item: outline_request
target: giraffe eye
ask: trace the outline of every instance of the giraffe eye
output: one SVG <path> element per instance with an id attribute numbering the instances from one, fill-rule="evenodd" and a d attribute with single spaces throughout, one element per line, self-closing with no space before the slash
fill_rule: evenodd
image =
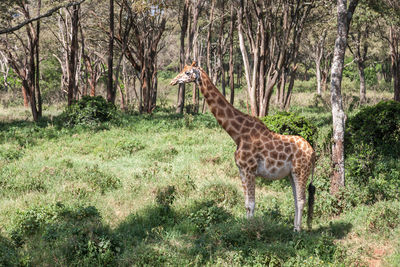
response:
<path id="1" fill-rule="evenodd" d="M 188 71 L 184 73 L 187 75 L 190 75 L 190 72 Z"/>

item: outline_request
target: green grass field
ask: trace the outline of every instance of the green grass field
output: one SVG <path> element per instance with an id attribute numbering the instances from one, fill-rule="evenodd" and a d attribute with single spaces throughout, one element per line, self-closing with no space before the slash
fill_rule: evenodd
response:
<path id="1" fill-rule="evenodd" d="M 325 143 L 329 135 L 330 114 L 322 109 L 298 106 L 291 110 L 308 118 L 319 127 L 318 154 L 315 181 L 317 187 L 315 217 L 312 230 L 299 233 L 292 233 L 292 222 L 294 215 L 293 199 L 289 182 L 285 180 L 273 182 L 258 181 L 256 191 L 256 211 L 254 220 L 246 221 L 241 184 L 233 158 L 235 144 L 219 126 L 210 114 L 180 116 L 167 111 L 159 111 L 151 115 L 123 114 L 115 121 L 100 124 L 94 127 L 61 127 L 52 120 L 58 113 L 53 109 L 47 110 L 43 121 L 36 125 L 28 120 L 29 112 L 19 108 L 1 109 L 0 116 L 0 266 L 196 266 L 200 265 L 219 266 L 400 266 L 400 200 L 382 200 L 367 204 L 345 205 L 329 196 L 329 157 Z M 349 192 L 356 198 L 357 192 Z"/>

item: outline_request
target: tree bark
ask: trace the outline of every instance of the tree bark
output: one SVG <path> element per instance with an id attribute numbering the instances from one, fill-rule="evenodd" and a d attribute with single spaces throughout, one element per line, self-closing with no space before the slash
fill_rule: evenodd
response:
<path id="1" fill-rule="evenodd" d="M 37 104 L 38 112 L 38 116 L 42 118 L 42 100 L 40 88 L 40 56 L 40 51 L 39 46 L 40 42 L 40 20 L 37 21 L 36 30 L 35 50 L 36 56 L 36 68 L 35 75 L 36 73 L 35 82 L 35 88 L 38 105 Z M 40 16 L 41 4 L 41 0 L 38 0 L 38 12 L 37 16 L 39 17 Z"/>
<path id="2" fill-rule="evenodd" d="M 234 96 L 235 92 L 234 87 L 234 72 L 233 49 L 234 49 L 233 44 L 234 24 L 234 7 L 235 6 L 231 5 L 231 13 L 230 11 L 231 18 L 230 22 L 229 41 L 229 73 L 230 93 L 230 102 L 233 106 L 234 102 Z"/>
<path id="3" fill-rule="evenodd" d="M 360 97 L 360 104 L 362 104 L 366 103 L 366 88 L 365 73 L 364 69 L 365 71 L 364 62 L 362 61 L 360 61 L 356 64 L 358 65 L 358 69 L 360 81 L 360 93 L 359 91 Z"/>
<path id="4" fill-rule="evenodd" d="M 68 99 L 68 106 L 70 106 L 71 105 L 74 98 L 74 94 L 76 83 L 76 73 L 78 45 L 78 34 L 79 10 L 80 6 L 78 5 L 73 5 L 72 8 L 72 19 L 71 17 L 72 28 L 71 37 L 72 35 L 71 41 L 70 52 L 68 62 L 68 76 L 69 74 L 68 81 L 68 93 L 67 91 Z"/>
<path id="5" fill-rule="evenodd" d="M 185 1 L 182 12 L 182 22 L 181 26 L 180 43 L 180 70 L 181 68 L 182 70 L 185 65 L 185 38 L 188 26 L 189 1 L 185 0 Z M 184 83 L 180 84 L 179 83 L 178 92 L 178 99 L 177 104 L 176 113 L 183 114 L 185 98 L 185 84 Z"/>
<path id="6" fill-rule="evenodd" d="M 107 91 L 107 101 L 111 103 L 115 103 L 115 94 L 116 96 L 115 88 L 113 85 L 113 61 L 114 39 L 114 0 L 110 0 L 109 17 L 110 21 L 109 30 L 109 38 L 108 59 L 108 63 L 107 61 L 108 69 Z"/>
<path id="7" fill-rule="evenodd" d="M 332 107 L 333 129 L 332 158 L 332 171 L 330 193 L 334 194 L 338 193 L 345 185 L 344 144 L 345 116 L 341 92 L 341 88 L 342 74 L 344 66 L 344 59 L 347 42 L 348 33 L 352 16 L 358 3 L 358 0 L 351 0 L 349 8 L 347 8 L 347 0 L 337 0 L 337 37 L 335 43 L 334 55 L 331 73 L 331 101 Z"/>
<path id="8" fill-rule="evenodd" d="M 400 53 L 399 49 L 400 41 L 400 37 L 399 30 L 394 28 L 394 26 L 390 26 L 390 40 L 391 62 L 391 67 L 393 80 L 394 90 L 394 100 L 400 102 Z"/>
<path id="9" fill-rule="evenodd" d="M 213 78 L 215 75 L 212 70 L 211 63 L 211 43 L 212 27 L 214 18 L 214 14 L 215 0 L 211 0 L 211 6 L 209 22 L 208 30 L 207 35 L 207 61 L 206 59 L 207 65 L 207 70 L 208 74 L 212 80 L 214 80 Z"/>

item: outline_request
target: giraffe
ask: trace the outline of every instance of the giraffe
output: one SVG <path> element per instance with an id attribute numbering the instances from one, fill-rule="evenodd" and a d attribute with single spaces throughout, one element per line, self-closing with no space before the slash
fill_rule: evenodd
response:
<path id="1" fill-rule="evenodd" d="M 236 143 L 237 149 L 234 154 L 236 164 L 239 169 L 239 171 L 245 198 L 245 206 L 248 220 L 254 216 L 255 202 L 255 177 L 261 177 L 272 180 L 277 180 L 289 176 L 292 188 L 294 199 L 295 212 L 294 225 L 294 231 L 301 231 L 302 214 L 306 199 L 305 195 L 307 180 L 311 172 L 313 177 L 315 157 L 315 153 L 311 145 L 303 138 L 299 136 L 290 136 L 278 134 L 268 129 L 258 118 L 247 115 L 238 110 L 231 105 L 219 91 L 211 81 L 205 71 L 193 62 L 192 65 L 186 65 L 180 73 L 171 81 L 171 85 L 194 82 L 199 85 L 201 91 L 210 109 L 217 121 Z M 307 223 L 310 230 L 311 224 L 315 190 L 311 180 L 308 190 L 309 194 Z"/>

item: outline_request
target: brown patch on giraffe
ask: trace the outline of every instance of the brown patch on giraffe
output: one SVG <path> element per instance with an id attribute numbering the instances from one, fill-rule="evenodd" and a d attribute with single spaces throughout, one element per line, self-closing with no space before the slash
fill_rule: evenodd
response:
<path id="1" fill-rule="evenodd" d="M 241 124 L 242 122 L 243 124 L 244 118 L 240 116 L 237 118 L 236 117 L 237 122 Z"/>
<path id="2" fill-rule="evenodd" d="M 250 142 L 251 140 L 250 136 L 247 134 L 243 134 L 245 135 L 241 135 L 241 140 L 245 142 Z"/>
<path id="3" fill-rule="evenodd" d="M 219 117 L 225 117 L 225 113 L 223 109 L 218 109 L 217 112 L 216 116 L 217 115 Z"/>
<path id="4" fill-rule="evenodd" d="M 256 160 L 252 158 L 251 158 L 246 162 L 248 163 L 250 167 L 254 167 L 255 164 L 256 166 Z"/>
<path id="5" fill-rule="evenodd" d="M 227 109 L 226 112 L 227 117 L 232 118 L 234 115 L 231 109 Z"/>
<path id="6" fill-rule="evenodd" d="M 275 173 L 277 170 L 277 168 L 275 167 L 271 168 L 270 171 L 271 173 Z"/>
<path id="7" fill-rule="evenodd" d="M 213 98 L 217 98 L 218 94 L 215 92 L 211 91 L 210 93 Z"/>
<path id="8" fill-rule="evenodd" d="M 217 109 L 216 107 L 211 107 L 211 112 L 215 115 L 216 115 Z"/>
<path id="9" fill-rule="evenodd" d="M 272 159 L 267 159 L 266 164 L 267 168 L 268 167 L 274 166 L 276 162 Z"/>
<path id="10" fill-rule="evenodd" d="M 239 130 L 240 130 L 241 126 L 241 125 L 237 123 L 237 122 L 233 120 L 232 122 L 231 120 L 231 125 L 234 129 Z"/>
<path id="11" fill-rule="evenodd" d="M 207 102 L 210 106 L 211 105 L 215 104 L 215 100 L 211 98 L 209 98 L 208 100 L 207 98 Z"/>
<path id="12" fill-rule="evenodd" d="M 241 158 L 242 159 L 247 160 L 251 155 L 251 153 L 249 152 L 244 151 L 243 153 L 242 151 Z"/>
<path id="13" fill-rule="evenodd" d="M 263 144 L 260 140 L 256 140 L 254 143 L 255 146 L 258 147 L 262 147 L 263 145 Z"/>
<path id="14" fill-rule="evenodd" d="M 262 134 L 261 139 L 264 143 L 269 142 L 269 138 L 265 135 L 263 135 Z"/>
<path id="15" fill-rule="evenodd" d="M 278 155 L 278 152 L 274 151 L 270 152 L 270 154 L 271 158 L 276 159 L 277 159 Z"/>
<path id="16" fill-rule="evenodd" d="M 286 146 L 288 147 L 285 147 L 284 152 L 288 154 L 292 151 L 291 150 L 290 146 Z"/>
<path id="17" fill-rule="evenodd" d="M 260 123 L 256 123 L 255 128 L 260 131 L 264 129 L 265 127 L 266 126 L 262 126 L 264 125 Z"/>
<path id="18" fill-rule="evenodd" d="M 220 118 L 217 118 L 217 121 L 221 126 L 223 122 Z"/>
<path id="19" fill-rule="evenodd" d="M 254 122 L 252 122 L 248 120 L 246 120 L 244 124 L 244 126 L 249 127 L 250 127 L 250 128 L 254 126 Z"/>
<path id="20" fill-rule="evenodd" d="M 228 134 L 232 136 L 234 135 L 238 135 L 238 132 L 234 129 L 230 127 L 227 129 Z"/>
<path id="21" fill-rule="evenodd" d="M 241 149 L 246 150 L 250 150 L 251 146 L 249 143 L 245 142 L 244 141 L 241 145 Z"/>
<path id="22" fill-rule="evenodd" d="M 288 140 L 292 143 L 296 142 L 295 141 L 295 138 L 293 137 L 292 137 Z"/>
<path id="23" fill-rule="evenodd" d="M 221 98 L 223 97 L 219 97 L 217 98 L 217 102 L 221 107 L 225 108 L 226 106 L 226 102 Z"/>
<path id="24" fill-rule="evenodd" d="M 243 133 L 249 133 L 250 132 L 250 128 L 246 127 L 243 127 L 241 131 Z"/>
<path id="25" fill-rule="evenodd" d="M 279 169 L 280 168 L 285 164 L 281 161 L 277 161 L 276 165 Z"/>
<path id="26" fill-rule="evenodd" d="M 288 161 L 290 162 L 292 159 L 293 158 L 293 154 L 290 154 L 287 160 Z"/>
<path id="27" fill-rule="evenodd" d="M 265 148 L 268 150 L 273 150 L 274 148 L 274 146 L 272 142 L 268 142 L 265 144 Z"/>
<path id="28" fill-rule="evenodd" d="M 203 92 L 203 95 L 206 99 L 207 97 L 208 101 L 212 100 L 212 99 L 208 99 L 209 97 L 210 96 L 208 92 Z M 215 100 L 213 100 L 213 101 L 214 101 Z"/>
<path id="29" fill-rule="evenodd" d="M 277 146 L 276 149 L 278 152 L 282 152 L 284 148 L 285 147 L 281 144 Z"/>
<path id="30" fill-rule="evenodd" d="M 257 139 L 260 138 L 260 134 L 257 130 L 253 128 L 251 131 L 251 135 L 252 137 Z"/>
<path id="31" fill-rule="evenodd" d="M 295 153 L 296 158 L 300 158 L 302 155 L 302 153 L 300 149 L 296 154 Z"/>
<path id="32" fill-rule="evenodd" d="M 285 161 L 287 157 L 287 155 L 283 153 L 280 153 L 278 159 L 284 161 Z"/>

